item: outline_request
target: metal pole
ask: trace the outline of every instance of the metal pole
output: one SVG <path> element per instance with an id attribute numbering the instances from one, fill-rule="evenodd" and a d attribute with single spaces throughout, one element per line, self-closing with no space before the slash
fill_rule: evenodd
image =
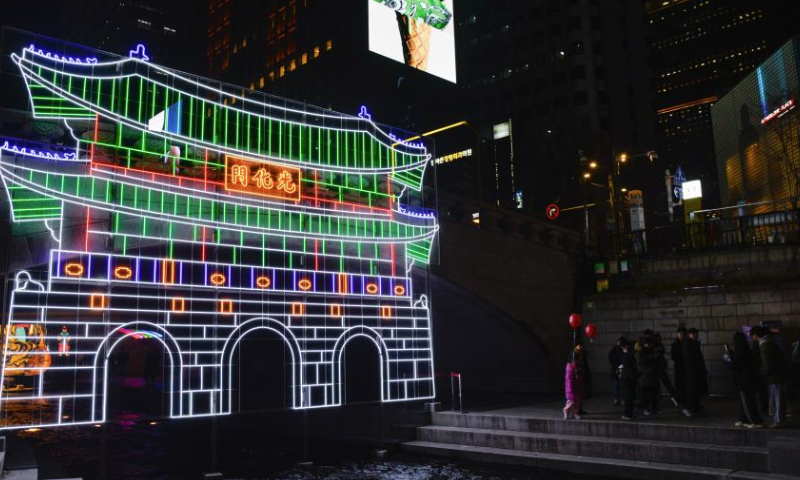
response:
<path id="1" fill-rule="evenodd" d="M 667 196 L 669 219 L 671 224 L 674 220 L 674 207 L 672 187 L 673 187 L 673 177 L 669 169 L 665 169 L 665 181 Z"/>
<path id="2" fill-rule="evenodd" d="M 450 373 L 451 387 L 451 398 L 452 408 L 455 412 L 455 398 L 454 377 L 454 373 L 452 372 Z"/>
<path id="3" fill-rule="evenodd" d="M 385 438 L 384 412 L 384 403 L 381 401 L 379 405 L 380 424 L 379 429 L 379 441 L 380 445 L 379 446 L 380 450 L 384 450 Z"/>
<path id="4" fill-rule="evenodd" d="M 458 375 L 459 383 L 459 412 L 463 414 L 463 405 L 462 386 L 463 384 L 461 374 Z"/>
<path id="5" fill-rule="evenodd" d="M 302 459 L 303 457 L 303 462 L 308 462 L 308 409 L 303 409 L 303 454 Z"/>
<path id="6" fill-rule="evenodd" d="M 585 249 L 585 254 L 587 258 L 591 255 L 590 243 L 590 228 L 587 193 L 587 187 L 588 179 L 584 178 L 583 185 L 583 201 L 584 223 Z"/>

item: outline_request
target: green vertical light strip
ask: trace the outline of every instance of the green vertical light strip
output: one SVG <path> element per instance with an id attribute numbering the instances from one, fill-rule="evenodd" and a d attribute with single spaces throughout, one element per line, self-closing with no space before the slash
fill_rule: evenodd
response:
<path id="1" fill-rule="evenodd" d="M 245 141 L 246 139 L 246 150 L 250 152 L 251 146 L 251 134 L 250 136 L 251 128 L 251 120 L 252 116 L 251 115 L 247 115 L 246 130 Z"/>

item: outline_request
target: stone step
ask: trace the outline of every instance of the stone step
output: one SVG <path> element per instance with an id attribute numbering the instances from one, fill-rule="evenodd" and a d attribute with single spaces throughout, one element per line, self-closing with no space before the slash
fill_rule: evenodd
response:
<path id="1" fill-rule="evenodd" d="M 431 415 L 431 425 L 466 428 L 569 435 L 632 439 L 639 441 L 661 441 L 695 443 L 701 438 L 704 444 L 738 446 L 766 447 L 768 441 L 777 437 L 800 438 L 800 430 L 794 429 L 771 430 L 767 429 L 747 429 L 707 425 L 697 425 L 679 424 L 653 419 L 632 422 L 623 420 L 595 420 L 567 421 L 550 416 L 479 413 L 460 414 L 453 412 L 438 412 Z"/>
<path id="2" fill-rule="evenodd" d="M 795 477 L 772 475 L 761 472 L 754 473 L 723 468 L 699 467 L 664 463 L 581 456 L 552 453 L 544 453 L 495 448 L 419 441 L 402 444 L 404 450 L 413 453 L 445 457 L 482 463 L 501 464 L 549 469 L 569 472 L 581 475 L 621 478 L 657 480 L 746 480 L 757 478 L 761 480 L 799 480 Z"/>
<path id="3" fill-rule="evenodd" d="M 669 464 L 688 465 L 709 468 L 745 469 L 754 471 L 769 472 L 767 448 L 732 446 L 715 446 L 704 444 L 646 440 L 637 441 L 626 438 L 605 438 L 593 436 L 584 436 L 498 430 L 477 429 L 435 426 L 417 428 L 417 440 L 446 444 L 465 445 L 541 453 L 554 453 L 586 457 L 597 457 Z"/>

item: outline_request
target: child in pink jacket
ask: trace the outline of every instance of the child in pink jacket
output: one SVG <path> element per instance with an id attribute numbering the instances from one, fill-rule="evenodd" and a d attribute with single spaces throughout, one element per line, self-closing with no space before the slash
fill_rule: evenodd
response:
<path id="1" fill-rule="evenodd" d="M 579 413 L 585 394 L 585 389 L 582 374 L 579 368 L 577 358 L 573 357 L 571 362 L 566 365 L 565 384 L 566 404 L 563 410 L 565 420 L 571 418 L 580 419 Z"/>

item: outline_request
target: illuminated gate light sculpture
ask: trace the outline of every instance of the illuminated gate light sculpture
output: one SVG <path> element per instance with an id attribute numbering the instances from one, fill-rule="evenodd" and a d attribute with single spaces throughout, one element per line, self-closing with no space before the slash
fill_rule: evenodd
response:
<path id="1" fill-rule="evenodd" d="M 249 332 L 266 329 L 282 337 L 291 353 L 291 408 L 299 409 L 343 404 L 342 351 L 350 338 L 368 337 L 379 351 L 382 402 L 433 398 L 434 394 L 431 329 L 427 295 L 416 291 L 410 277 L 414 264 L 427 266 L 438 226 L 432 213 L 399 205 L 402 196 L 418 195 L 429 156 L 423 145 L 402 143 L 367 119 L 320 111 L 303 111 L 254 100 L 136 58 L 108 61 L 52 55 L 32 45 L 11 56 L 26 82 L 34 116 L 63 120 L 76 142 L 75 151 L 49 151 L 6 142 L 0 146 L 0 170 L 15 222 L 43 221 L 54 238 L 46 277 L 20 271 L 12 294 L 9 325 L 34 325 L 47 346 L 27 352 L 44 360 L 21 365 L 5 334 L 0 428 L 17 428 L 101 422 L 105 420 L 109 356 L 118 343 L 128 337 L 155 339 L 165 347 L 165 389 L 171 418 L 233 413 L 233 360 L 239 342 Z M 34 388 L 14 390 L 8 378 L 35 372 Z"/>

